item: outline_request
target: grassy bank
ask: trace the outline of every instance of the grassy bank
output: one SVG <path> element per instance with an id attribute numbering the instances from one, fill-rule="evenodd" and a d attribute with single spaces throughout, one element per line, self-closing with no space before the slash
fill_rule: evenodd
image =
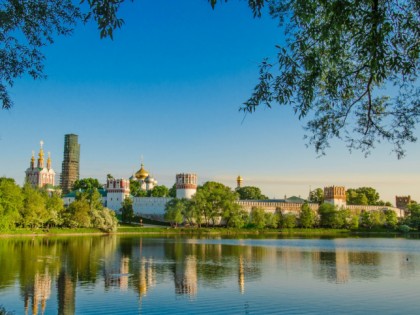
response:
<path id="1" fill-rule="evenodd" d="M 111 234 L 156 235 L 199 235 L 203 236 L 210 235 L 217 235 L 233 237 L 242 235 L 253 236 L 283 236 L 310 237 L 314 236 L 337 237 L 347 237 L 351 236 L 370 237 L 374 236 L 383 237 L 390 237 L 412 235 L 412 236 L 419 235 L 419 232 L 402 233 L 392 230 L 362 230 L 352 231 L 344 229 L 286 229 L 282 230 L 276 229 L 265 229 L 261 230 L 255 229 L 250 229 L 220 228 L 222 227 L 208 228 L 204 227 L 200 228 L 181 228 L 162 227 L 154 226 L 142 227 L 138 225 L 120 225 L 117 231 Z M 20 228 L 12 231 L 0 232 L 0 237 L 21 236 L 44 236 L 67 235 L 71 236 L 80 235 L 103 235 L 107 234 L 98 229 L 90 228 L 77 228 L 73 229 L 63 228 L 57 228 L 33 230 Z"/>

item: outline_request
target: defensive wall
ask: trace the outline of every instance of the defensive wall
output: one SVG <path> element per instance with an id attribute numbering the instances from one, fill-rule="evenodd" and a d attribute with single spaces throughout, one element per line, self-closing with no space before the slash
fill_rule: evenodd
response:
<path id="1" fill-rule="evenodd" d="M 145 197 L 133 197 L 133 207 L 134 213 L 145 217 L 159 220 L 163 220 L 164 212 L 166 203 L 173 198 Z M 280 211 L 283 213 L 293 213 L 297 215 L 300 213 L 302 203 L 297 203 L 277 202 L 262 200 L 238 200 L 237 203 L 242 206 L 244 210 L 250 213 L 253 207 L 263 208 L 266 212 L 273 213 Z M 358 214 L 363 211 L 378 211 L 391 210 L 395 212 L 398 217 L 404 217 L 404 210 L 393 207 L 385 206 L 359 205 L 348 205 L 342 208 L 350 210 L 352 213 L 356 213 Z M 318 211 L 319 205 L 315 203 L 308 203 L 310 209 L 314 211 Z"/>

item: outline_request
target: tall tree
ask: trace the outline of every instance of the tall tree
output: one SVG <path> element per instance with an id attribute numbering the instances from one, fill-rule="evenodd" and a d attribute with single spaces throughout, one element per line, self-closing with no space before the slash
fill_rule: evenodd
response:
<path id="1" fill-rule="evenodd" d="M 328 203 L 324 203 L 319 206 L 318 211 L 320 223 L 320 226 L 327 228 L 332 228 L 335 226 L 337 210 L 335 209 L 334 205 Z"/>
<path id="2" fill-rule="evenodd" d="M 296 228 L 297 220 L 296 215 L 292 213 L 286 213 L 281 216 L 280 223 L 280 227 L 282 228 L 293 229 L 295 226 Z"/>
<path id="3" fill-rule="evenodd" d="M 73 185 L 73 190 L 82 190 L 82 191 L 95 189 L 99 189 L 103 188 L 101 184 L 99 183 L 98 179 L 90 178 L 83 178 L 85 179 L 76 180 Z"/>
<path id="4" fill-rule="evenodd" d="M 346 194 L 347 204 L 352 205 L 376 205 L 381 202 L 379 202 L 379 198 L 380 198 L 379 194 L 374 188 L 370 187 L 360 187 L 355 189 L 351 188 L 347 189 Z"/>
<path id="5" fill-rule="evenodd" d="M 220 183 L 210 181 L 205 183 L 204 185 L 198 188 L 196 193 L 192 199 L 199 210 L 201 215 L 204 219 L 207 225 L 211 223 L 213 226 L 216 222 L 216 219 L 220 218 L 223 214 L 226 209 L 232 209 L 233 205 L 236 201 L 238 197 L 237 193 L 233 192 L 230 188 Z"/>
<path id="6" fill-rule="evenodd" d="M 26 183 L 23 188 L 23 193 L 24 201 L 23 206 L 21 212 L 22 220 L 22 224 L 24 227 L 37 228 L 41 227 L 47 222 L 50 217 L 46 208 L 46 200 L 42 193 L 39 189 L 33 188 L 30 184 Z"/>
<path id="7" fill-rule="evenodd" d="M 169 188 L 168 197 L 176 198 L 176 184 L 175 182 L 171 188 Z"/>
<path id="8" fill-rule="evenodd" d="M 314 190 L 310 191 L 309 197 L 309 201 L 311 202 L 320 204 L 324 202 L 324 192 L 322 188 L 317 188 Z"/>
<path id="9" fill-rule="evenodd" d="M 133 201 L 131 198 L 125 198 L 122 204 L 122 206 L 120 210 L 121 212 L 122 222 L 128 223 L 132 222 L 134 218 Z"/>
<path id="10" fill-rule="evenodd" d="M 47 224 L 49 226 L 60 226 L 63 222 L 63 218 L 64 205 L 63 200 L 58 193 L 54 193 L 50 196 L 47 195 L 46 205 L 46 209 L 48 213 L 48 217 Z"/>
<path id="11" fill-rule="evenodd" d="M 323 1 L 319 0 L 249 0 L 248 4 L 256 17 L 261 15 L 262 8 L 267 2 L 270 15 L 278 20 L 285 33 L 286 44 L 277 46 L 279 50 L 275 61 L 264 60 L 260 67 L 259 82 L 242 108 L 246 112 L 253 112 L 261 105 L 271 106 L 276 103 L 292 106 L 300 119 L 307 119 L 306 128 L 310 145 L 314 145 L 316 151 L 323 154 L 329 146 L 329 141 L 333 138 L 343 139 L 350 149 L 359 149 L 367 153 L 382 140 L 391 142 L 398 157 L 404 156 L 404 143 L 417 141 L 413 131 L 420 118 L 419 100 L 420 90 L 418 85 L 420 22 L 420 5 L 418 0 Z M 5 0 L 0 9 L 2 14 L 1 39 L 5 44 L 2 48 L 0 74 L 0 97 L 3 108 L 10 108 L 12 102 L 6 88 L 13 85 L 15 79 L 28 72 L 35 79 L 44 77 L 42 47 L 53 42 L 54 36 L 71 34 L 73 26 L 79 21 L 93 19 L 97 24 L 101 38 L 113 36 L 113 31 L 125 22 L 117 16 L 123 0 L 82 0 L 80 5 L 70 0 L 32 0 L 24 1 Z M 397 92 L 393 94 L 383 87 L 397 85 Z M 207 0 L 214 8 L 218 0 Z M 82 13 L 82 3 L 87 3 L 87 10 Z"/>
<path id="12" fill-rule="evenodd" d="M 259 229 L 263 229 L 266 225 L 266 221 L 265 210 L 262 208 L 258 207 L 254 207 L 251 209 L 250 218 L 250 223 L 254 226 Z"/>
<path id="13" fill-rule="evenodd" d="M 184 219 L 183 216 L 183 211 L 184 213 L 186 207 L 185 204 L 182 199 L 175 199 L 177 198 L 170 200 L 165 206 L 165 212 L 164 216 L 165 220 L 176 226 L 182 223 Z"/>
<path id="14" fill-rule="evenodd" d="M 21 189 L 15 182 L 13 179 L 9 178 L 1 177 L 0 180 L 0 230 L 6 230 L 13 229 L 20 219 L 20 212 L 23 206 L 23 197 Z"/>
<path id="15" fill-rule="evenodd" d="M 130 192 L 132 196 L 137 197 L 146 197 L 147 195 L 147 191 L 141 189 L 140 183 L 136 180 L 130 180 Z"/>
<path id="16" fill-rule="evenodd" d="M 409 226 L 418 230 L 420 230 L 420 204 L 415 203 L 411 203 L 408 207 L 408 222 Z"/>
<path id="17" fill-rule="evenodd" d="M 305 203 L 301 206 L 301 210 L 299 216 L 299 223 L 301 227 L 306 228 L 311 228 L 314 226 L 315 222 L 315 214 L 311 209 L 307 203 Z"/>
<path id="18" fill-rule="evenodd" d="M 246 186 L 238 188 L 237 187 L 236 191 L 239 195 L 239 199 L 242 200 L 264 200 L 268 199 L 268 197 L 262 194 L 260 188 L 253 186 Z"/>
<path id="19" fill-rule="evenodd" d="M 153 188 L 153 189 L 148 191 L 148 196 L 153 197 L 168 197 L 169 195 L 169 190 L 166 186 L 162 185 L 158 185 Z"/>
<path id="20" fill-rule="evenodd" d="M 420 88 L 418 84 L 418 78 L 420 47 L 420 5 L 418 0 L 370 0 L 364 1 L 274 0 L 268 1 L 271 16 L 278 19 L 286 34 L 286 45 L 278 45 L 278 55 L 274 61 L 264 60 L 260 67 L 260 77 L 252 95 L 245 103 L 242 109 L 246 112 L 253 112 L 262 105 L 271 107 L 273 103 L 292 106 L 299 119 L 305 119 L 309 142 L 318 153 L 324 154 L 332 138 L 338 138 L 344 140 L 350 150 L 359 149 L 367 154 L 378 143 L 384 140 L 391 143 L 398 158 L 404 155 L 404 143 L 417 141 L 413 131 L 420 118 Z M 390 91 L 389 86 L 395 86 L 394 93 Z M 254 6 L 256 1 L 250 1 Z"/>

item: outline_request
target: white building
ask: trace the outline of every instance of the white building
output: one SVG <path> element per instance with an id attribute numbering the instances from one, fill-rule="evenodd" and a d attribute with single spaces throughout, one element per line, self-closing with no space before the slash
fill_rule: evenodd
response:
<path id="1" fill-rule="evenodd" d="M 123 203 L 124 199 L 130 196 L 130 181 L 126 179 L 116 179 L 110 178 L 112 179 L 107 179 L 107 183 L 105 187 L 106 191 L 106 206 L 110 209 L 117 211 L 121 208 Z"/>

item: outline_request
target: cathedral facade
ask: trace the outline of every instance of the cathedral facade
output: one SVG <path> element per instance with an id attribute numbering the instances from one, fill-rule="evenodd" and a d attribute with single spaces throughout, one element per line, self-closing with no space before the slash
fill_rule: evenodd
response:
<path id="1" fill-rule="evenodd" d="M 25 172 L 25 182 L 29 183 L 31 186 L 35 187 L 44 188 L 44 186 L 48 190 L 53 190 L 55 183 L 55 177 L 56 173 L 51 166 L 51 157 L 49 151 L 45 167 L 44 159 L 43 142 L 42 140 L 40 143 L 40 150 L 38 156 L 37 163 L 35 163 L 35 156 L 33 151 L 32 156 L 30 162 L 29 168 Z"/>

